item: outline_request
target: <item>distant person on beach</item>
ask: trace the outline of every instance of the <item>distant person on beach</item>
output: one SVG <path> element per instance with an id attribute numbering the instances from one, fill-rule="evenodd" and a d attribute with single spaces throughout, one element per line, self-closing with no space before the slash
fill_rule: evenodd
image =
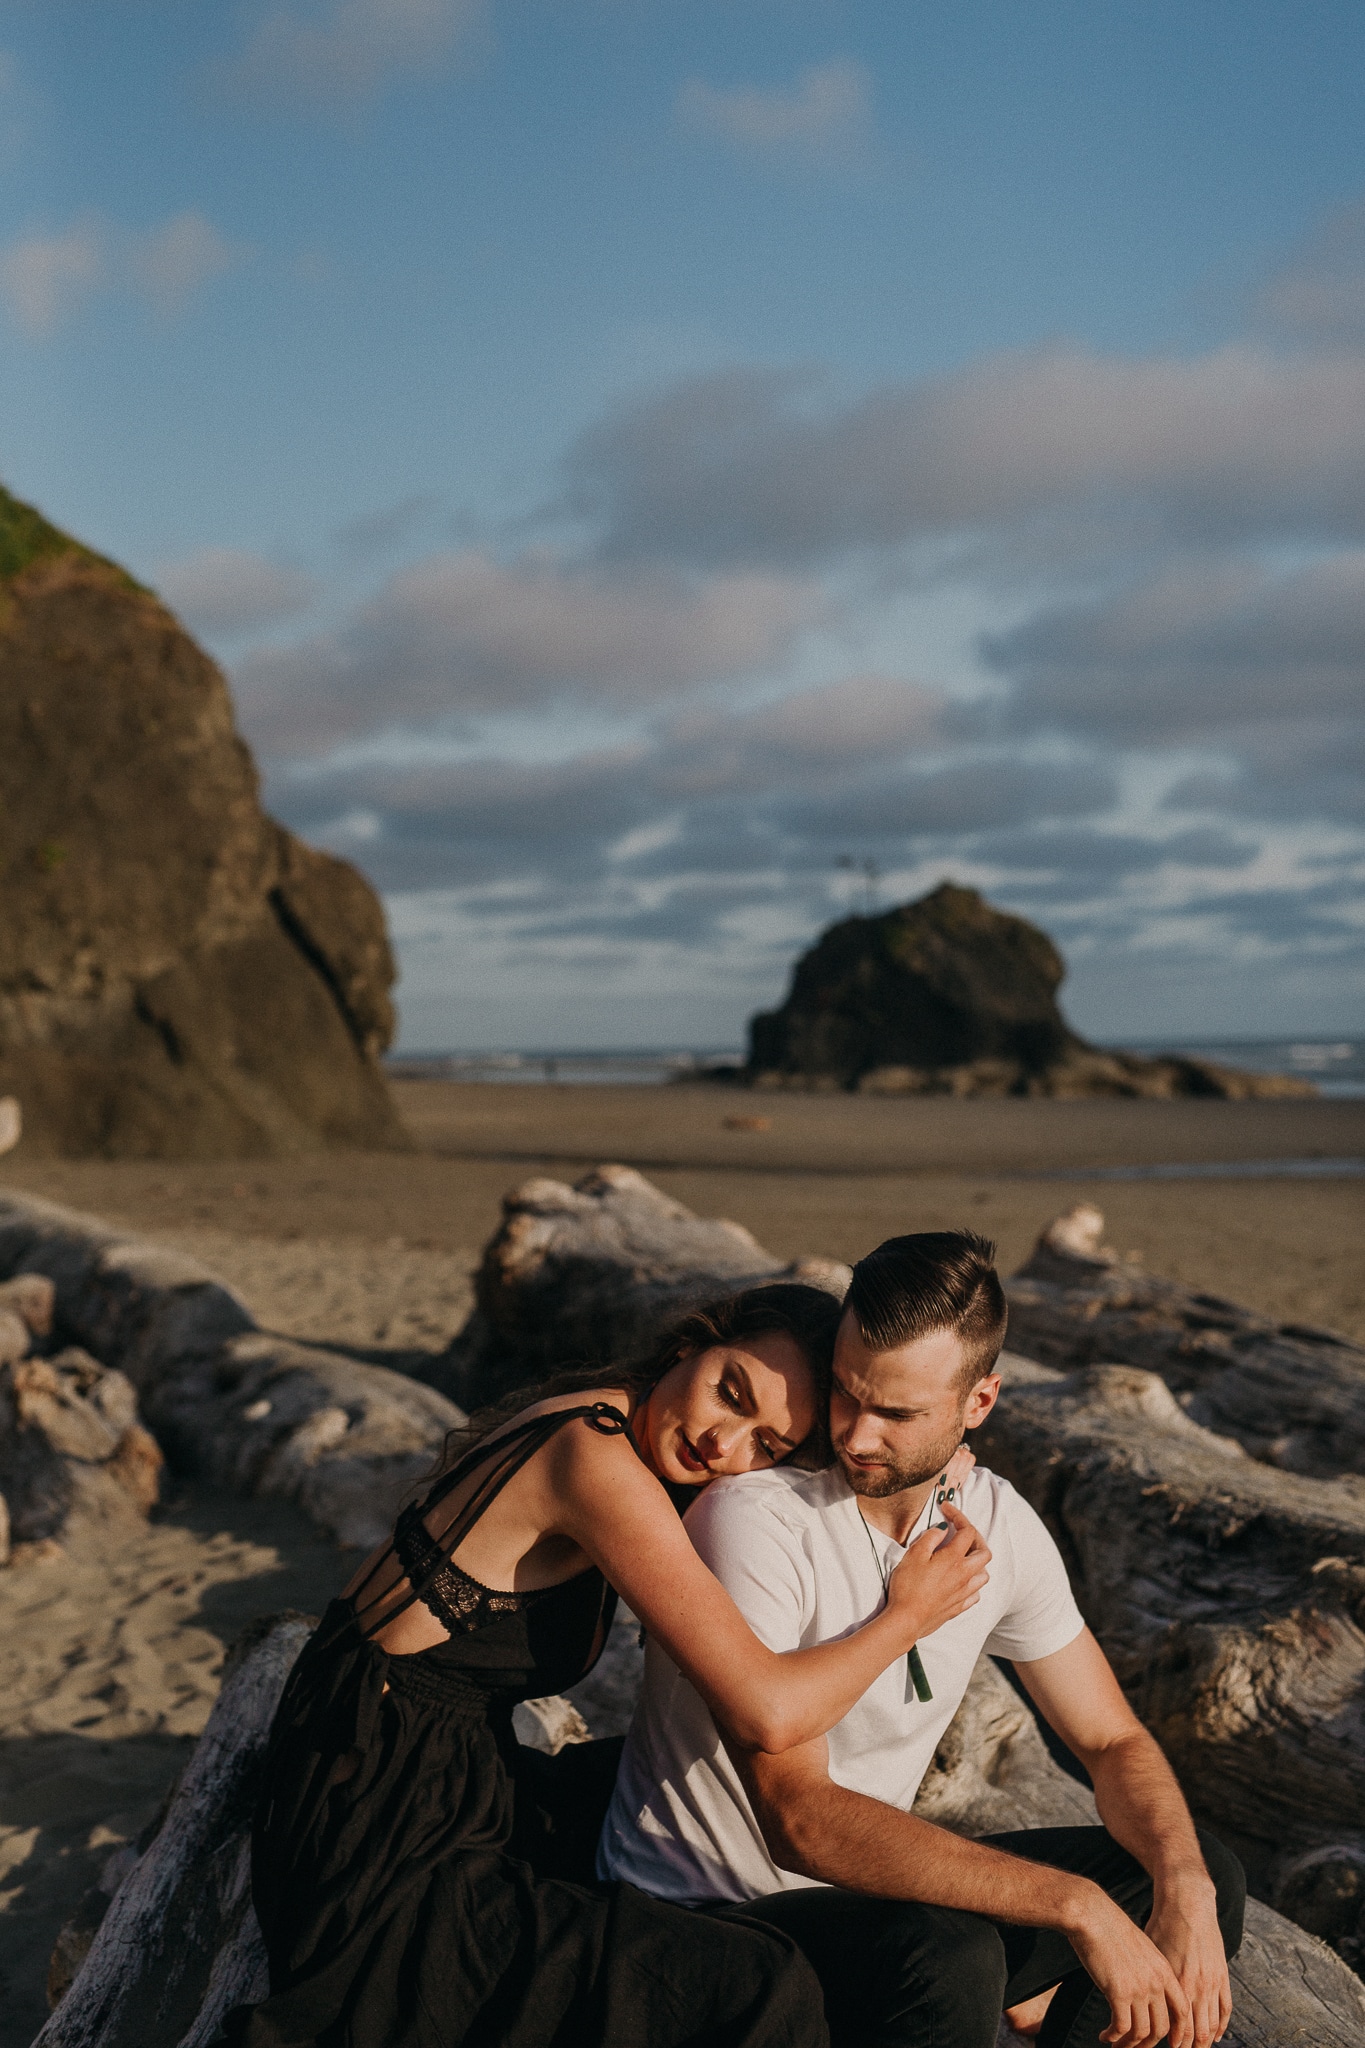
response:
<path id="1" fill-rule="evenodd" d="M 924 1644 L 919 1673 L 889 1666 L 828 1733 L 772 1751 L 721 1723 L 666 1640 L 650 1635 L 644 1685 L 600 1843 L 599 1872 L 732 1924 L 773 1926 L 798 1944 L 820 1977 L 834 2048 L 994 2048 L 1002 2009 L 1043 2047 L 1204 2048 L 1222 2036 L 1232 2012 L 1226 1959 L 1239 1945 L 1245 1882 L 1233 1856 L 1193 1825 L 1169 1764 L 1133 1714 L 1075 1603 L 1058 1549 L 1037 1515 L 1006 1481 L 976 1466 L 963 1484 L 960 1503 L 993 1556 L 985 1592 Z M 686 1532 L 760 1640 L 777 1653 L 845 1640 L 882 1610 L 902 1557 L 918 1555 L 932 1521 L 946 1513 L 961 1541 L 962 1517 L 938 1506 L 950 1457 L 996 1403 L 1006 1311 L 989 1244 L 966 1232 L 893 1238 L 857 1265 L 835 1344 L 830 1420 L 834 1460 L 822 1471 L 784 1465 L 718 1481 L 687 1512 Z M 1011 1661 L 1030 1698 L 1090 1774 L 1103 1826 L 1037 1829 L 968 1842 L 912 1815 L 915 1794 L 983 1651 Z"/>
<path id="2" fill-rule="evenodd" d="M 817 1289 L 780 1284 L 749 1291 L 681 1320 L 643 1366 L 565 1377 L 454 1432 L 441 1471 L 329 1609 L 292 1672 L 274 1723 L 253 1835 L 253 1896 L 269 1956 L 270 1996 L 227 2017 L 223 2038 L 246 2048 L 312 2043 L 367 2048 L 669 2048 L 827 2048 L 820 1984 L 794 1940 L 780 1929 L 690 1913 L 621 1883 L 571 1883 L 562 1876 L 576 1811 L 558 1784 L 576 1765 L 519 1748 L 511 1729 L 514 1703 L 563 1691 L 590 1670 L 605 1644 L 619 1592 L 733 1743 L 775 1756 L 820 1740 L 915 1644 L 976 1603 L 987 1581 L 987 1551 L 959 1513 L 946 1540 L 927 1535 L 888 1579 L 879 1611 L 837 1643 L 773 1651 L 757 1636 L 693 1547 L 666 1489 L 701 1489 L 718 1477 L 763 1472 L 803 1453 L 820 1458 L 838 1303 Z M 589 1859 L 607 1787 L 590 1810 Z"/>

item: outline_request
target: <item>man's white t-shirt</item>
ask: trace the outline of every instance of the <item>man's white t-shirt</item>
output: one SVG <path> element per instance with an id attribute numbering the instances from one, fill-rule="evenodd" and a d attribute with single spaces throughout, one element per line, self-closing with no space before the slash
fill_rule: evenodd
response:
<path id="1" fill-rule="evenodd" d="M 940 1739 L 960 1703 L 981 1651 L 1026 1663 L 1049 1655 L 1073 1641 L 1083 1626 L 1057 1547 L 1036 1513 L 1006 1481 L 977 1466 L 964 1484 L 961 1508 L 992 1549 L 990 1577 L 978 1604 L 924 1639 L 919 1647 L 934 1698 L 919 1702 L 901 1657 L 828 1734 L 829 1774 L 835 1783 L 908 1811 Z M 679 1903 L 741 1901 L 816 1882 L 774 1864 L 708 1708 L 672 1661 L 651 1641 L 647 1644 L 644 1681 L 599 1846 L 598 1874 Z M 884 1579 L 906 1550 L 866 1522 L 839 1466 L 816 1474 L 783 1468 L 713 1482 L 688 1512 L 685 1525 L 695 1547 L 767 1647 L 781 1651 L 838 1640 L 872 1617 L 884 1603 Z M 934 1510 L 932 1493 L 909 1540 L 927 1528 Z"/>

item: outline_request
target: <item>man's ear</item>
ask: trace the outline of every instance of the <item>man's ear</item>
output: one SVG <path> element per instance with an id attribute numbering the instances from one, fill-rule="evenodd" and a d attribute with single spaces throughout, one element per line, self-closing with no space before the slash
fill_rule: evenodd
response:
<path id="1" fill-rule="evenodd" d="M 963 1419 L 963 1429 L 969 1430 L 979 1427 L 985 1420 L 995 1405 L 1001 1389 L 1001 1375 L 997 1372 L 992 1372 L 977 1382 L 968 1396 Z"/>

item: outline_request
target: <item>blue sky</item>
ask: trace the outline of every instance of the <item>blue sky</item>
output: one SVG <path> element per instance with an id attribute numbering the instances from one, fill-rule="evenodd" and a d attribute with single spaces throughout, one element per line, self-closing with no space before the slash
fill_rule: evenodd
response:
<path id="1" fill-rule="evenodd" d="M 1044 924 L 1068 955 L 1070 1016 L 1101 1039 L 1353 1031 L 1365 978 L 1365 146 L 1365 9 L 1323 4 L 848 4 L 799 0 L 0 0 L 0 478 L 159 589 L 225 665 L 275 813 L 361 866 L 384 892 L 400 958 L 407 1045 L 737 1044 L 748 1012 L 777 998 L 795 949 L 857 899 L 851 862 L 875 862 L 885 903 L 954 876 Z"/>

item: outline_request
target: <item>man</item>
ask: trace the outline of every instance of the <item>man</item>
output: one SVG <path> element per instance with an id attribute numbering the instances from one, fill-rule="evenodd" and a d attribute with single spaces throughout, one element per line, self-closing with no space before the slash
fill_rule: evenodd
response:
<path id="1" fill-rule="evenodd" d="M 936 1502 L 936 1483 L 962 1439 L 995 1405 L 1006 1316 L 991 1245 L 966 1232 L 893 1238 L 856 1266 L 836 1344 L 830 1417 L 834 1464 L 816 1473 L 784 1467 L 711 1485 L 686 1517 L 692 1540 L 764 1642 L 780 1650 L 838 1638 L 877 1611 L 889 1573 L 941 1513 L 952 1523 L 942 1547 L 989 1546 L 990 1579 L 978 1602 L 922 1643 L 920 1685 L 904 1663 L 885 1673 L 827 1738 L 775 1755 L 727 1750 L 704 1703 L 657 1646 L 648 1647 L 645 1682 L 600 1843 L 599 1873 L 680 1902 L 761 1917 L 796 1939 L 820 1975 L 834 2043 L 882 2048 L 993 2048 L 1001 2009 L 1045 2047 L 1210 2048 L 1231 2014 L 1226 1959 L 1240 1941 L 1243 1879 L 1233 1857 L 1194 1828 L 1168 1763 L 1132 1713 L 1074 1602 L 1058 1550 L 1037 1515 L 1006 1482 L 978 1466 L 963 1484 L 962 1513 Z M 915 1792 L 983 1650 L 1011 1660 L 1033 1702 L 1090 1773 L 1104 1827 L 1035 1830 L 971 1843 L 912 1816 Z"/>

